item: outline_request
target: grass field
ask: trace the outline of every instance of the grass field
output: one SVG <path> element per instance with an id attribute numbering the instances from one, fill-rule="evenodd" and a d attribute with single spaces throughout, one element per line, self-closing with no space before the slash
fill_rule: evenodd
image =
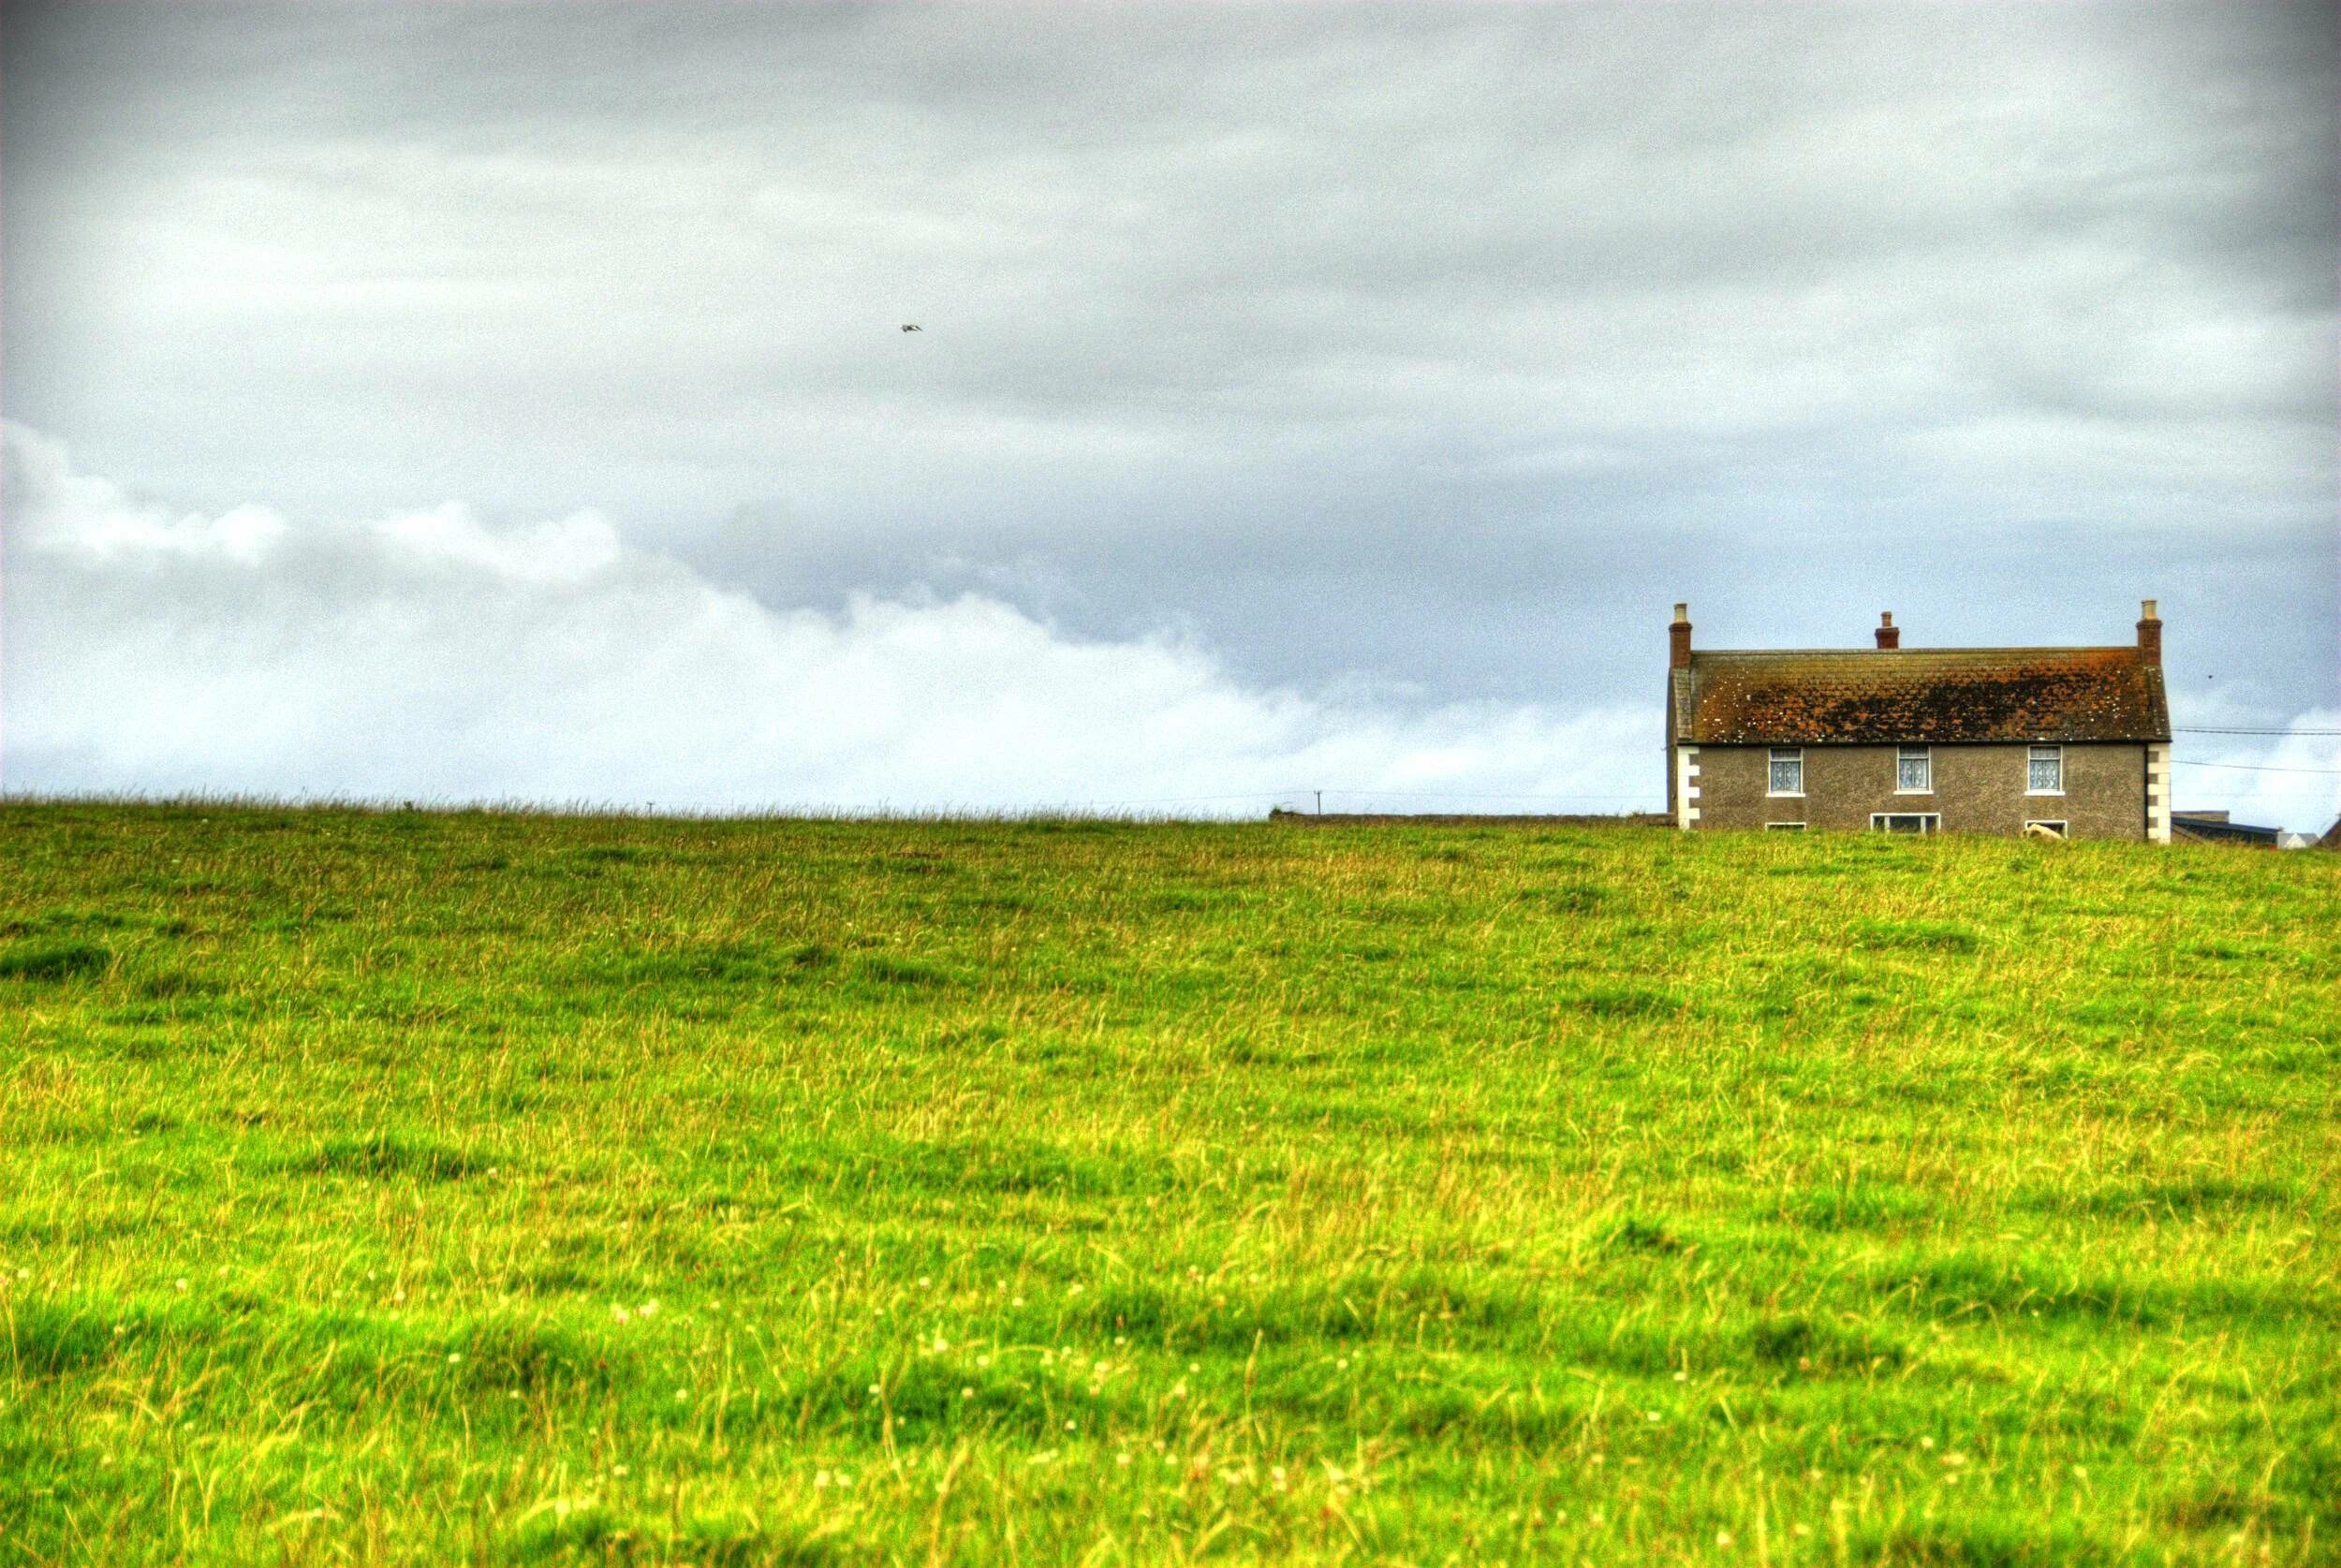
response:
<path id="1" fill-rule="evenodd" d="M 242 809 L 0 806 L 0 1562 L 2301 1562 L 2341 1557 L 2341 859 L 2220 849 L 1665 832 L 927 823 L 729 823 Z"/>

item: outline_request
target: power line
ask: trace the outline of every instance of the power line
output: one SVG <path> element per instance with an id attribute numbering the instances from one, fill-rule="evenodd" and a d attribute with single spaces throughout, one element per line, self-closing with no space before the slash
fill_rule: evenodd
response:
<path id="1" fill-rule="evenodd" d="M 2176 766 L 2270 772 L 2341 776 L 2341 769 L 2289 768 L 2277 766 L 2197 761 L 2189 759 L 2173 759 Z"/>
<path id="2" fill-rule="evenodd" d="M 2341 737 L 2341 729 L 2257 728 L 2238 728 L 2183 726 L 2173 726 L 2173 733 L 2184 734 L 2265 736 L 2277 737 Z"/>

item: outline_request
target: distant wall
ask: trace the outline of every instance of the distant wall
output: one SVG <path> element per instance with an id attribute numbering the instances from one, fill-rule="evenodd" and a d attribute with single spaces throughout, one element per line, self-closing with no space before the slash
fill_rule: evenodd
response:
<path id="1" fill-rule="evenodd" d="M 1661 828 L 1671 826 L 1670 818 L 1662 813 L 1567 814 L 1429 814 L 1320 813 L 1279 809 L 1271 812 L 1271 822 L 1301 826 L 1484 827 L 1493 826 L 1543 828 Z"/>

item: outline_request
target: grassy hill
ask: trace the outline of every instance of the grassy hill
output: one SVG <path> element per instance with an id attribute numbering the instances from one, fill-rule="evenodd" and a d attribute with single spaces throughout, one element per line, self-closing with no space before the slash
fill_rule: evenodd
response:
<path id="1" fill-rule="evenodd" d="M 691 822 L 196 808 L 0 807 L 0 1563 L 454 1561 L 2285 1562 L 2334 1558 L 2341 1482 L 2341 861 L 2235 850 L 1627 830 Z"/>

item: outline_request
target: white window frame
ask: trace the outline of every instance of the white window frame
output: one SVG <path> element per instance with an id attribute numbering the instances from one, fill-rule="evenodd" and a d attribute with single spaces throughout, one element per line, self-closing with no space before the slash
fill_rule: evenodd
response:
<path id="1" fill-rule="evenodd" d="M 1804 769 L 1804 749 L 1801 747 L 1770 747 L 1767 758 L 1767 797 L 1802 799 L 1805 796 Z M 1790 791 L 1773 787 L 1774 777 L 1773 769 L 1784 763 L 1793 766 L 1796 770 L 1796 787 Z"/>
<path id="2" fill-rule="evenodd" d="M 1872 813 L 1870 819 L 1871 831 L 1893 832 L 1888 825 L 1892 819 L 1917 818 L 1921 824 L 1917 836 L 1930 836 L 1941 833 L 1940 813 Z"/>
<path id="3" fill-rule="evenodd" d="M 1765 823 L 1765 831 L 1803 831 L 1807 829 L 1807 823 L 1801 821 L 1778 821 Z"/>
<path id="4" fill-rule="evenodd" d="M 2031 796 L 2062 796 L 2066 793 L 2064 747 L 2060 744 L 2034 744 L 2027 747 L 2026 770 L 2026 795 Z M 2032 782 L 2036 764 L 2044 760 L 2053 761 L 2055 768 L 2056 784 L 2053 788 L 2035 787 Z M 2053 754 L 2044 759 L 2042 753 Z"/>
<path id="5" fill-rule="evenodd" d="M 1896 795 L 1930 795 L 1934 793 L 1932 779 L 1932 747 L 1927 745 L 1902 745 L 1897 747 L 1896 763 Z M 1904 769 L 1914 760 L 1919 764 L 1922 783 L 1914 786 L 1904 783 Z"/>
<path id="6" fill-rule="evenodd" d="M 2060 839 L 2070 838 L 2069 820 L 2057 819 L 2026 819 L 2024 824 L 2024 830 L 2028 830 L 2037 826 L 2054 830 Z"/>

